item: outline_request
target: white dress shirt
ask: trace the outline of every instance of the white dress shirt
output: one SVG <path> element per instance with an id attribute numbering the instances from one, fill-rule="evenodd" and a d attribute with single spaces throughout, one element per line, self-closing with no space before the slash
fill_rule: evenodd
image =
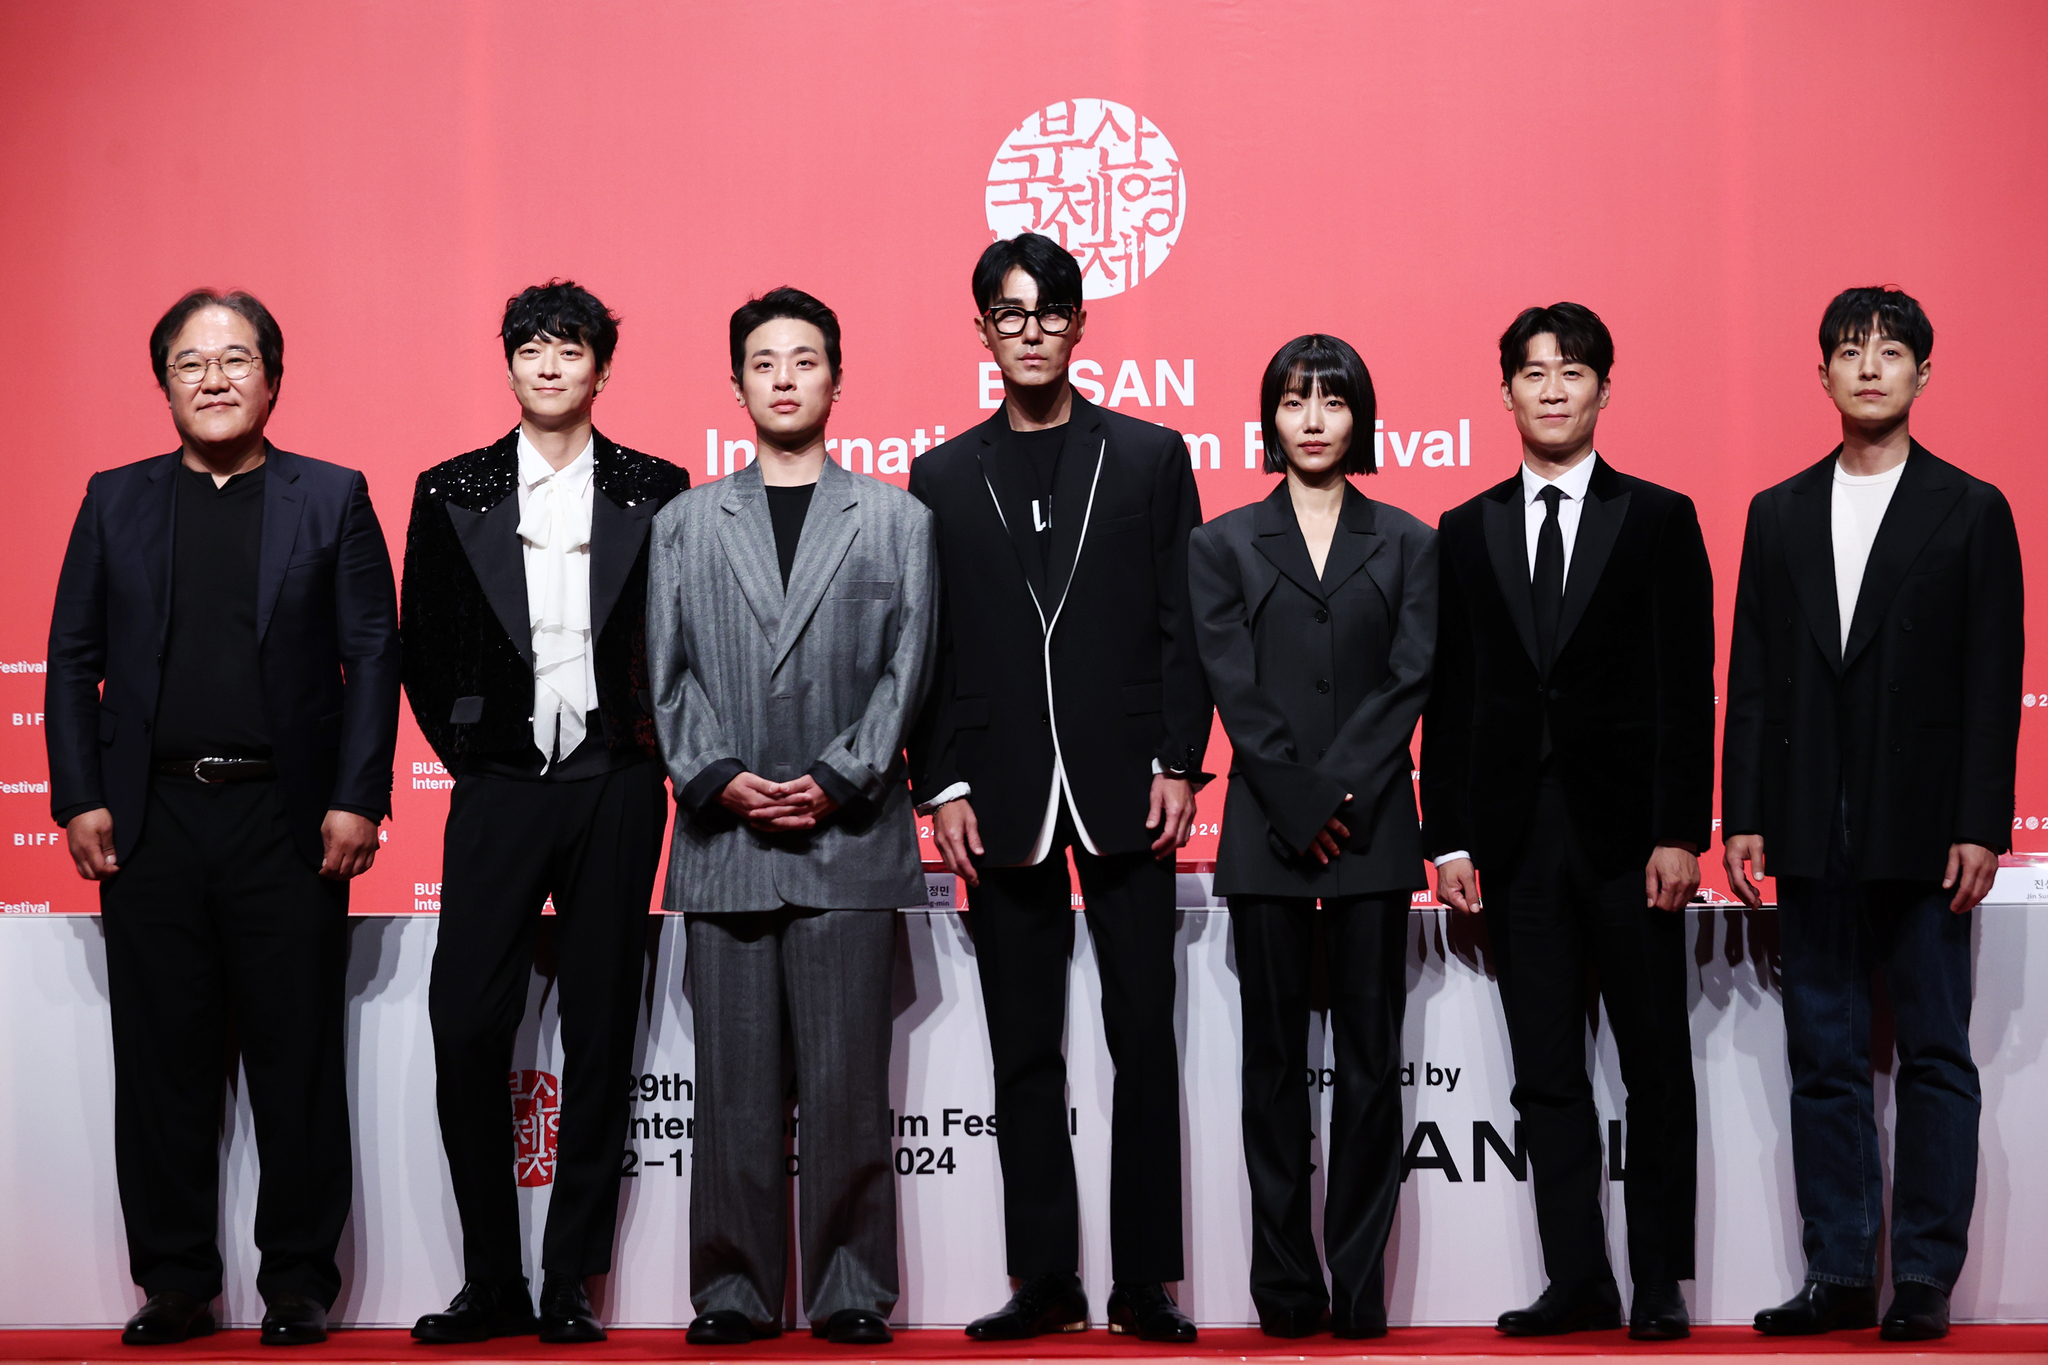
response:
<path id="1" fill-rule="evenodd" d="M 1830 525 L 1837 596 L 1841 647 L 1845 653 L 1861 583 L 1875 536 L 1905 468 L 1904 460 L 1881 474 L 1862 476 L 1846 474 L 1837 459 L 1833 472 Z"/>
<path id="2" fill-rule="evenodd" d="M 1525 508 L 1526 545 L 1529 575 L 1533 583 L 1540 531 L 1547 515 L 1547 509 L 1540 497 L 1541 490 L 1554 485 L 1561 490 L 1558 513 L 1564 562 L 1564 581 L 1568 581 L 1576 534 L 1597 455 L 1596 451 L 1554 480 L 1547 480 L 1536 474 L 1525 461 L 1520 470 Z M 1453 860 L 1470 858 L 1469 850 L 1459 849 L 1436 857 L 1434 861 L 1438 868 Z"/>
<path id="3" fill-rule="evenodd" d="M 535 745 L 547 759 L 542 772 L 574 751 L 585 739 L 587 713 L 595 703 L 596 684 L 591 637 L 589 578 L 594 466 L 594 438 L 570 465 L 557 472 L 531 443 L 522 428 L 518 440 L 518 476 L 519 524 L 535 672 L 533 727 Z"/>

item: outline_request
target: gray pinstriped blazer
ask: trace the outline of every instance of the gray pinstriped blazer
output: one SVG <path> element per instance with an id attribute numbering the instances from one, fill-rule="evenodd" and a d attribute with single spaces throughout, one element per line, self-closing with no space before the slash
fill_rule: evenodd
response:
<path id="1" fill-rule="evenodd" d="M 812 498 L 785 595 L 760 470 L 754 465 L 674 499 L 657 515 L 651 535 L 647 651 L 654 711 L 664 757 L 678 793 L 710 764 L 732 757 L 770 781 L 792 781 L 823 760 L 865 798 L 804 835 L 760 836 L 716 807 L 703 816 L 678 808 L 663 903 L 671 912 L 724 913 L 777 910 L 786 905 L 823 909 L 894 909 L 926 902 L 903 752 L 904 740 L 931 677 L 936 645 L 935 525 L 927 507 L 892 485 L 849 472 L 828 458 Z"/>

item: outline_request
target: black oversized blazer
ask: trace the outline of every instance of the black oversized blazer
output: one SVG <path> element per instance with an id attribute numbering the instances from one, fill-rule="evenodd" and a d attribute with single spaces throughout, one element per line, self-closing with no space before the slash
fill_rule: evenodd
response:
<path id="1" fill-rule="evenodd" d="M 414 715 L 428 742 L 452 774 L 466 757 L 515 762 L 532 757 L 533 673 L 530 617 L 522 546 L 518 536 L 517 428 L 499 441 L 432 467 L 418 477 L 408 530 L 401 595 L 404 684 Z M 688 486 L 688 472 L 671 463 L 619 446 L 597 432 L 594 453 L 590 585 L 594 664 L 604 737 L 613 754 L 660 758 L 646 676 L 645 637 L 648 532 L 656 511 Z"/>
<path id="2" fill-rule="evenodd" d="M 256 628 L 265 716 L 292 839 L 301 856 L 316 864 L 324 855 L 321 826 L 329 809 L 348 809 L 375 819 L 388 814 L 398 719 L 399 651 L 389 552 L 361 472 L 267 446 L 257 583 Z M 126 860 L 143 831 L 164 647 L 171 621 L 176 489 L 181 453 L 174 452 L 92 475 L 64 557 L 52 619 L 45 705 L 53 816 L 62 824 L 80 812 L 104 806 L 113 816 L 117 860 Z"/>
<path id="3" fill-rule="evenodd" d="M 1206 748 L 1213 711 L 1196 649 L 1187 592 L 1187 535 L 1200 521 L 1199 500 L 1185 444 L 1174 431 L 1101 409 L 1075 395 L 1056 474 L 1049 571 L 1042 571 L 1027 528 L 1012 538 L 996 502 L 996 490 L 1028 472 L 1017 461 L 996 458 L 1009 429 L 1006 409 L 914 461 L 908 490 L 936 512 L 942 597 L 938 670 L 922 717 L 909 740 L 914 795 L 920 804 L 959 781 L 969 782 L 987 864 L 1011 865 L 1027 857 L 1043 823 L 1058 747 L 1082 820 L 1101 853 L 1148 850 L 1154 834 L 1146 829 L 1153 762 L 1194 773 Z"/>
<path id="4" fill-rule="evenodd" d="M 1190 576 L 1197 640 L 1212 693 L 1233 750 L 1214 889 L 1219 896 L 1330 897 L 1409 891 L 1425 886 L 1410 745 L 1428 693 L 1437 631 L 1436 531 L 1399 508 L 1371 500 L 1348 483 L 1322 576 L 1317 576 L 1284 479 L 1265 500 L 1227 513 L 1196 529 L 1190 540 Z M 1326 865 L 1301 852 L 1339 809 L 1351 834 L 1340 855 Z"/>
<path id="5" fill-rule="evenodd" d="M 1723 833 L 1763 835 L 1770 876 L 1821 876 L 1836 811 L 1845 792 L 1856 879 L 1941 880 L 1950 844 L 1968 841 L 2001 853 L 2010 848 L 2023 658 L 2023 578 L 2013 514 L 1999 489 L 1934 456 L 1915 442 L 1872 545 L 1843 649 L 1831 538 L 1832 479 L 1838 452 L 1756 496 L 1750 505 L 1736 598 L 1723 758 Z"/>
<path id="6" fill-rule="evenodd" d="M 1711 570 L 1693 503 L 1677 492 L 1619 472 L 1597 456 L 1568 569 L 1554 660 L 1546 675 L 1537 662 L 1521 473 L 1447 512 L 1440 521 L 1440 627 L 1432 698 L 1425 714 L 1422 765 L 1425 846 L 1430 855 L 1469 849 L 1482 871 L 1510 868 L 1518 856 L 1537 785 L 1546 723 L 1554 746 L 1549 762 L 1563 789 L 1576 836 L 1604 876 L 1644 863 L 1658 843 L 1710 844 L 1713 776 L 1714 636 Z"/>

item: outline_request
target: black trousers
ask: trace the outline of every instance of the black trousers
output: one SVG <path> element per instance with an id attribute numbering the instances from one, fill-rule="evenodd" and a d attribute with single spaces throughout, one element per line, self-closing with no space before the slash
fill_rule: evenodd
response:
<path id="1" fill-rule="evenodd" d="M 1023 1279 L 1078 1267 L 1079 1222 L 1063 1047 L 1069 966 L 1075 921 L 1063 840 L 1072 838 L 1065 821 L 1047 860 L 1031 867 L 983 867 L 967 919 L 975 947 L 990 1035 L 1010 1274 Z M 1174 945 L 1177 925 L 1174 866 L 1145 852 L 1097 857 L 1074 842 L 1073 850 L 1100 972 L 1105 1035 L 1114 1067 L 1110 1220 L 1113 1277 L 1124 1283 L 1171 1282 L 1183 1277 L 1179 1066 L 1173 1015 L 1176 984 Z"/>
<path id="2" fill-rule="evenodd" d="M 1515 1076 L 1512 1099 L 1524 1125 L 1546 1273 L 1551 1282 L 1572 1284 L 1611 1279 L 1599 1190 L 1606 1175 L 1586 1051 L 1588 972 L 1595 974 L 1612 1029 L 1626 1091 L 1624 1185 L 1631 1275 L 1637 1285 L 1693 1278 L 1697 1127 L 1687 1000 L 1685 915 L 1647 908 L 1642 866 L 1604 876 L 1592 865 L 1574 831 L 1560 785 L 1547 778 L 1540 783 L 1523 852 L 1512 867 L 1482 870 L 1485 912 L 1507 1019 Z"/>
<path id="3" fill-rule="evenodd" d="M 563 1069 L 556 1170 L 541 1253 L 543 1269 L 585 1277 L 611 1269 L 636 1017 L 645 963 L 649 906 L 667 812 L 661 768 L 642 762 L 600 777 L 554 782 L 464 774 L 455 783 L 446 830 L 440 926 L 429 991 L 440 1123 L 462 1230 L 466 1280 L 513 1280 L 523 1273 L 509 1076 L 516 1034 L 525 1008 L 542 905 L 552 893 Z"/>
<path id="4" fill-rule="evenodd" d="M 1243 1023 L 1242 1131 L 1252 1204 L 1251 1294 L 1262 1315 L 1333 1307 L 1333 1324 L 1339 1331 L 1385 1324 L 1384 1255 L 1401 1186 L 1402 1114 L 1400 1039 L 1405 1006 L 1407 894 L 1327 900 L 1321 912 L 1329 987 L 1329 1025 L 1335 1048 L 1335 1086 L 1326 1153 L 1325 1235 L 1332 1285 L 1327 1293 L 1311 1227 L 1311 1136 L 1307 1044 L 1316 903 L 1313 899 L 1233 896 L 1229 900 Z"/>
<path id="5" fill-rule="evenodd" d="M 239 1041 L 261 1168 L 253 1237 L 261 1255 L 256 1285 L 266 1300 L 289 1291 L 332 1305 L 342 1283 L 334 1255 L 352 1200 L 352 1162 L 343 1042 L 348 885 L 321 878 L 292 844 L 285 805 L 274 781 L 207 786 L 188 779 L 156 778 L 141 838 L 117 876 L 102 885 L 116 1084 L 116 1168 L 134 1281 L 150 1294 L 173 1290 L 210 1300 L 222 1291 L 222 1258 L 216 1241 L 220 1149 L 230 1037 Z"/>

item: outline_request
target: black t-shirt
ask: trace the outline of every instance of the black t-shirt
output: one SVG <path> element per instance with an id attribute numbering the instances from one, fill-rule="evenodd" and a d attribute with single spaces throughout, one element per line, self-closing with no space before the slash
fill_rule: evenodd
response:
<path id="1" fill-rule="evenodd" d="M 1049 565 L 1053 485 L 1066 431 L 1064 425 L 1040 430 L 1010 432 L 1007 444 L 1021 459 L 1030 476 L 1033 501 L 1026 510 L 1032 543 L 1036 544 L 1041 570 Z"/>
<path id="2" fill-rule="evenodd" d="M 796 486 L 765 485 L 782 583 L 787 590 L 803 526 L 816 484 Z"/>
<path id="3" fill-rule="evenodd" d="M 152 751 L 158 759 L 268 756 L 271 749 L 259 664 L 256 613 L 266 471 L 264 466 L 232 477 L 216 489 L 212 475 L 180 466 L 176 476 L 171 612 Z"/>

